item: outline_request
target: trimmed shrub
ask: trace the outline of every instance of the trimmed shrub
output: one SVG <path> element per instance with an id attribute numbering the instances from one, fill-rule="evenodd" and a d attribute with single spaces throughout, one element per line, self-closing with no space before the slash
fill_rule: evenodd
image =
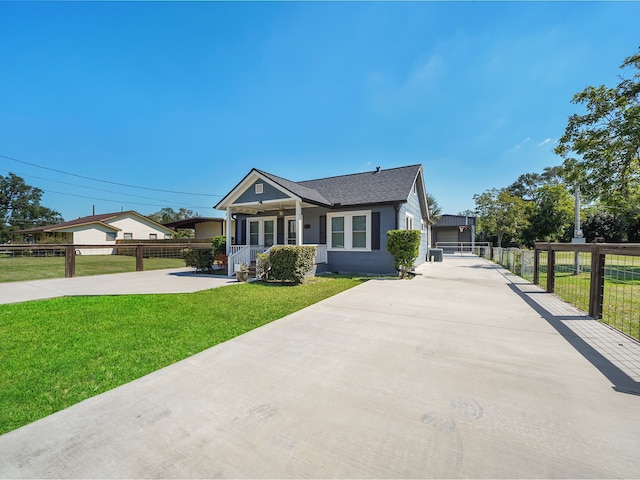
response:
<path id="1" fill-rule="evenodd" d="M 182 250 L 182 255 L 187 266 L 194 267 L 198 271 L 205 271 L 210 273 L 213 272 L 214 255 L 212 249 L 199 249 L 187 248 Z"/>
<path id="2" fill-rule="evenodd" d="M 212 242 L 213 250 L 214 257 L 218 255 L 219 254 L 225 254 L 226 256 L 226 236 L 213 236 L 211 242 Z"/>
<path id="3" fill-rule="evenodd" d="M 270 273 L 269 277 L 278 281 L 286 281 L 300 283 L 304 280 L 305 276 L 313 270 L 316 253 L 316 247 L 312 246 L 275 246 L 270 249 L 269 254 Z"/>
<path id="4" fill-rule="evenodd" d="M 266 280 L 269 278 L 271 266 L 270 262 L 269 253 L 263 253 L 261 254 L 257 254 L 256 259 L 256 270 L 258 278 Z"/>
<path id="5" fill-rule="evenodd" d="M 419 249 L 421 237 L 421 232 L 416 230 L 391 230 L 387 232 L 387 250 L 394 256 L 395 262 L 395 267 L 400 270 L 402 279 L 412 267 L 419 254 Z"/>

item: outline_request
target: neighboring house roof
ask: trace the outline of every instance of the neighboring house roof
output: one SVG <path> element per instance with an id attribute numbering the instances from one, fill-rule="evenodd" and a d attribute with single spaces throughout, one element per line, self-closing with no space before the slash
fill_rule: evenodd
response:
<path id="1" fill-rule="evenodd" d="M 215 208 L 223 208 L 229 204 L 235 193 L 244 186 L 245 182 L 255 173 L 280 187 L 281 189 L 306 202 L 329 207 L 346 206 L 354 206 L 370 204 L 386 204 L 402 202 L 406 201 L 418 177 L 422 171 L 422 165 L 414 165 L 383 170 L 378 168 L 374 171 L 296 182 L 288 180 L 258 169 L 254 169 L 226 196 L 217 204 Z"/>
<path id="2" fill-rule="evenodd" d="M 163 229 L 169 231 L 166 227 L 132 210 L 128 211 L 100 214 L 83 217 L 73 220 L 56 224 L 37 227 L 11 232 L 17 234 L 27 234 L 45 232 L 55 232 L 77 227 L 96 224 L 115 231 L 121 230 L 120 229 L 109 224 L 108 222 L 119 217 L 126 215 L 131 214 L 154 224 Z"/>
<path id="3" fill-rule="evenodd" d="M 436 227 L 457 227 L 463 225 L 476 225 L 476 217 L 471 216 L 457 215 L 444 214 L 438 218 L 436 223 Z"/>
<path id="4" fill-rule="evenodd" d="M 224 218 L 214 217 L 192 217 L 192 218 L 163 223 L 165 227 L 173 229 L 194 229 L 197 224 L 213 222 L 223 222 L 226 220 Z"/>

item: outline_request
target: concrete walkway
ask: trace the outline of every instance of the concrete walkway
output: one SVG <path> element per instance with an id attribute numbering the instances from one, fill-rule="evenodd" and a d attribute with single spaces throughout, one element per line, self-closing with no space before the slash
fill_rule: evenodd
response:
<path id="1" fill-rule="evenodd" d="M 640 474 L 640 390 L 633 360 L 619 364 L 621 357 L 640 359 L 640 346 L 493 264 L 477 258 L 446 258 L 444 262 L 422 266 L 422 274 L 411 281 L 374 280 L 154 373 L 0 437 L 0 476 L 7 478 L 458 478 L 637 478 Z"/>
<path id="2" fill-rule="evenodd" d="M 109 295 L 155 293 L 187 293 L 238 283 L 235 279 L 205 274 L 195 274 L 193 268 L 180 268 L 176 269 L 156 270 L 100 275 L 16 282 L 0 283 L 0 304 L 13 303 L 64 296 Z"/>

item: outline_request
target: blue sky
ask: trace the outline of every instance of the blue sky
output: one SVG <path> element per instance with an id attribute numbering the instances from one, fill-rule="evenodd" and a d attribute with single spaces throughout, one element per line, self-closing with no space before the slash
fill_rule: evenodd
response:
<path id="1" fill-rule="evenodd" d="M 420 163 L 424 166 L 426 187 L 447 214 L 474 208 L 473 195 L 490 188 L 509 186 L 519 175 L 562 163 L 552 151 L 571 113 L 578 111 L 570 98 L 588 85 L 617 84 L 622 59 L 638 51 L 640 2 L 215 2 L 0 2 L 0 156 L 0 175 L 13 172 L 45 191 L 41 204 L 59 211 L 66 220 L 92 214 L 132 209 L 147 215 L 164 207 L 189 208 L 203 216 L 223 216 L 211 207 L 254 167 L 296 181 Z"/>

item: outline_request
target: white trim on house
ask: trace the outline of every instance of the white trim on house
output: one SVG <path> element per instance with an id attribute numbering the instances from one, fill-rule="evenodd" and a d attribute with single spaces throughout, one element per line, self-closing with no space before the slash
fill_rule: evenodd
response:
<path id="1" fill-rule="evenodd" d="M 277 245 L 277 216 L 271 216 L 269 217 L 250 217 L 246 218 L 246 245 L 256 245 L 268 247 L 273 245 Z M 273 243 L 268 245 L 265 241 L 265 232 L 264 223 L 272 220 L 273 224 Z M 257 243 L 253 244 L 251 242 L 251 223 L 258 223 Z"/>
<path id="2" fill-rule="evenodd" d="M 371 218 L 371 210 L 361 210 L 357 211 L 327 212 L 327 251 L 349 251 L 358 252 L 356 251 L 368 252 L 372 251 L 371 246 L 371 231 L 372 227 Z M 359 233 L 364 233 L 365 237 L 365 247 L 353 247 L 354 240 L 353 217 L 365 216 L 365 226 L 366 230 L 364 232 L 360 231 Z M 334 239 L 333 222 L 333 218 L 344 218 L 343 227 L 343 231 L 336 231 L 335 234 L 343 233 L 343 246 L 333 246 Z"/>
<path id="3" fill-rule="evenodd" d="M 254 183 L 259 180 L 268 184 L 282 193 L 292 200 L 302 200 L 290 191 L 279 185 L 252 169 L 252 171 L 226 196 L 216 205 L 216 208 L 223 209 L 231 206 L 238 207 L 244 205 L 254 205 L 258 202 L 239 203 L 235 204 L 236 200 Z M 266 201 L 263 203 L 281 203 L 283 199 L 278 199 L 271 201 Z"/>
<path id="4" fill-rule="evenodd" d="M 298 235 L 297 220 L 295 215 L 289 215 L 284 217 L 284 245 L 297 245 L 298 239 Z M 295 235 L 293 243 L 290 243 L 289 232 L 289 222 L 294 222 Z M 303 221 L 303 217 L 301 215 L 301 221 Z"/>
<path id="5" fill-rule="evenodd" d="M 405 230 L 413 230 L 414 228 L 414 217 L 413 215 L 409 213 L 405 213 Z"/>

